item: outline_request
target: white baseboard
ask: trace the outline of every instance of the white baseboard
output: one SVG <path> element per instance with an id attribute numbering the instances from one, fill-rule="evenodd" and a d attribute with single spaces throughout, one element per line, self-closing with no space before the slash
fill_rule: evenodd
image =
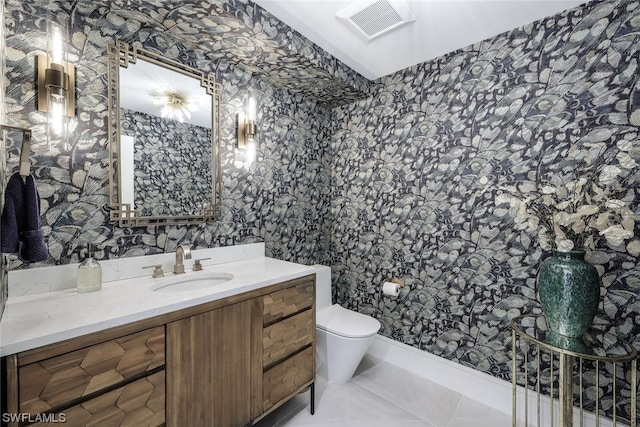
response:
<path id="1" fill-rule="evenodd" d="M 461 394 L 506 414 L 511 415 L 513 411 L 513 391 L 511 382 L 502 380 L 452 361 L 431 354 L 380 335 L 377 335 L 368 352 L 372 356 L 398 366 L 417 375 Z M 518 386 L 516 390 L 516 412 L 519 426 L 525 426 L 525 406 L 527 407 L 526 416 L 532 426 L 538 425 L 537 420 L 538 397 L 536 393 Z M 553 410 L 553 424 L 551 415 L 552 409 L 550 397 L 540 395 L 540 426 L 560 426 L 558 419 L 559 411 L 558 401 L 554 399 Z M 580 424 L 580 411 L 574 407 L 574 425 L 587 427 L 596 426 L 596 416 L 590 413 L 583 412 L 583 424 Z M 599 427 L 609 427 L 613 425 L 611 421 L 601 417 Z M 618 421 L 617 426 L 624 427 Z M 525 397 L 528 403 L 524 405 Z"/>

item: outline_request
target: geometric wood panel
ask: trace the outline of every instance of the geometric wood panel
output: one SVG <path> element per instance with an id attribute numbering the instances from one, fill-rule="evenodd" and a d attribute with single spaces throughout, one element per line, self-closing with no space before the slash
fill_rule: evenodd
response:
<path id="1" fill-rule="evenodd" d="M 287 357 L 303 347 L 312 343 L 314 335 L 315 327 L 313 315 L 313 310 L 308 309 L 298 314 L 264 328 L 263 335 L 263 365 L 265 368 Z"/>
<path id="2" fill-rule="evenodd" d="M 104 426 L 160 426 L 165 424 L 165 371 L 160 371 L 114 390 L 96 397 L 80 404 L 61 411 L 65 418 L 63 425 L 67 427 Z M 32 424 L 38 426 L 52 425 L 49 423 Z M 56 414 L 59 420 L 60 414 Z"/>
<path id="3" fill-rule="evenodd" d="M 314 378 L 314 354 L 313 345 L 299 353 L 266 371 L 263 377 L 263 410 L 267 410 L 284 398 L 295 392 L 301 387 L 310 383 Z"/>
<path id="4" fill-rule="evenodd" d="M 164 326 L 160 326 L 149 329 L 33 363 L 19 367 L 20 412 L 35 414 L 50 410 L 79 398 L 100 390 L 157 367 L 164 365 Z"/>
<path id="5" fill-rule="evenodd" d="M 301 284 L 270 293 L 264 296 L 264 324 L 268 325 L 276 321 L 289 316 L 312 306 L 315 296 L 315 288 L 313 279 Z"/>

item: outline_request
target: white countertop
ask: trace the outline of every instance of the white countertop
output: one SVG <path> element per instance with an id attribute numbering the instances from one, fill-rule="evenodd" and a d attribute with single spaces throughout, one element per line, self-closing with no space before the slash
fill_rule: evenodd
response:
<path id="1" fill-rule="evenodd" d="M 153 279 L 149 270 L 149 276 L 119 280 L 105 283 L 100 291 L 80 294 L 73 288 L 8 298 L 0 326 L 0 357 L 58 342 L 197 305 L 314 273 L 314 267 L 263 257 L 258 257 L 245 260 L 205 266 L 203 271 L 188 271 L 180 277 L 193 278 L 216 272 L 232 274 L 233 278 L 225 283 L 201 290 L 173 292 L 153 292 L 150 287 L 174 274 L 168 273 L 165 278 Z"/>

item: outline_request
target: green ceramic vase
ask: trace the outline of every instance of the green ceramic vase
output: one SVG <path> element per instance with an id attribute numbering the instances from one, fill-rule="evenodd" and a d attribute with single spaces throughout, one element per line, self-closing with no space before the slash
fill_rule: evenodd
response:
<path id="1" fill-rule="evenodd" d="M 578 338 L 588 329 L 592 322 L 598 307 L 600 299 L 600 288 L 601 282 L 597 270 L 590 264 L 584 260 L 585 252 L 581 251 L 562 252 L 554 251 L 553 255 L 542 262 L 537 277 L 538 293 L 544 316 L 551 331 L 567 337 Z"/>

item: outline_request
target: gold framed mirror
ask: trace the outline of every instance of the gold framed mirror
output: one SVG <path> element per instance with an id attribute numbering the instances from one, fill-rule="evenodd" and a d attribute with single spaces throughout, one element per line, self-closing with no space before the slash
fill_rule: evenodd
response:
<path id="1" fill-rule="evenodd" d="M 219 131 L 221 88 L 215 77 L 147 50 L 130 46 L 126 42 L 118 41 L 108 46 L 109 179 L 110 219 L 123 227 L 158 225 L 179 225 L 203 223 L 219 217 L 222 179 Z"/>

